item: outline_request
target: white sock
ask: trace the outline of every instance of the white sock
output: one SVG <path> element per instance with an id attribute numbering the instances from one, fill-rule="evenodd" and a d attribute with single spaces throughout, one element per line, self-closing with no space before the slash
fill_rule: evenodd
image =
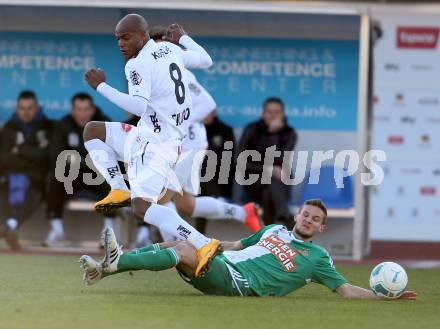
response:
<path id="1" fill-rule="evenodd" d="M 88 151 L 93 162 L 96 168 L 101 174 L 105 179 L 112 189 L 118 189 L 129 190 L 124 180 L 117 160 L 116 155 L 113 149 L 105 143 L 99 139 L 93 139 L 88 141 L 84 142 L 85 147 Z"/>
<path id="2" fill-rule="evenodd" d="M 157 226 L 160 230 L 169 234 L 180 238 L 181 237 L 189 242 L 198 249 L 210 242 L 210 239 L 206 237 L 194 228 L 183 219 L 174 211 L 164 206 L 156 204 L 152 204 L 145 213 L 144 221 L 150 224 Z"/>
<path id="3" fill-rule="evenodd" d="M 142 243 L 149 240 L 150 232 L 149 228 L 146 226 L 139 226 L 137 230 L 136 240 L 136 244 Z"/>
<path id="4" fill-rule="evenodd" d="M 6 224 L 9 230 L 13 231 L 17 228 L 18 224 L 18 221 L 14 218 L 10 218 L 6 220 Z"/>
<path id="5" fill-rule="evenodd" d="M 103 229 L 110 228 L 114 229 L 114 218 L 106 217 L 104 217 L 103 224 Z"/>
<path id="6" fill-rule="evenodd" d="M 161 229 L 159 229 L 159 231 L 161 235 L 164 242 L 176 241 L 180 240 L 184 240 L 183 238 L 179 239 L 172 235 Z"/>
<path id="7" fill-rule="evenodd" d="M 165 231 L 161 229 L 159 229 L 161 235 L 164 241 L 169 242 L 169 241 L 173 241 L 184 240 L 183 238 L 180 238 L 170 234 Z M 177 209 L 174 203 L 175 202 L 170 201 L 162 205 L 176 212 L 177 214 Z"/>
<path id="8" fill-rule="evenodd" d="M 246 213 L 242 206 L 237 205 L 224 202 L 212 197 L 196 197 L 194 211 L 192 217 L 199 217 L 213 220 L 216 219 L 230 219 L 235 220 L 241 222 L 245 222 L 246 217 Z"/>
<path id="9" fill-rule="evenodd" d="M 159 228 L 160 235 L 162 235 L 162 239 L 167 242 L 170 241 L 175 241 L 179 240 L 175 236 L 170 234 Z M 163 206 L 168 208 L 176 212 L 177 212 L 177 210 L 176 206 L 173 201 L 168 201 L 168 202 L 163 204 Z M 180 240 L 182 240 L 181 238 Z"/>
<path id="10" fill-rule="evenodd" d="M 52 230 L 62 235 L 64 234 L 63 220 L 60 218 L 53 218 L 55 219 L 51 219 L 50 223 L 51 227 Z"/>

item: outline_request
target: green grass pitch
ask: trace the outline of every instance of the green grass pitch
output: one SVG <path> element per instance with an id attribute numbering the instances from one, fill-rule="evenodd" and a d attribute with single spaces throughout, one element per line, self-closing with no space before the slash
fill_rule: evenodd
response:
<path id="1" fill-rule="evenodd" d="M 176 328 L 219 328 L 223 329 L 290 328 L 325 329 L 340 328 L 414 328 L 419 329 L 440 328 L 440 270 L 408 269 L 409 288 L 419 292 L 419 300 L 394 302 L 345 300 L 316 284 L 312 284 L 284 298 L 240 298 L 204 296 L 181 280 L 174 270 L 159 273 L 147 272 L 126 273 L 105 279 L 93 287 L 83 287 L 80 268 L 76 257 L 21 255 L 0 255 L 0 329 L 33 328 L 93 329 Z M 355 284 L 367 286 L 371 266 L 338 266 L 339 271 Z"/>

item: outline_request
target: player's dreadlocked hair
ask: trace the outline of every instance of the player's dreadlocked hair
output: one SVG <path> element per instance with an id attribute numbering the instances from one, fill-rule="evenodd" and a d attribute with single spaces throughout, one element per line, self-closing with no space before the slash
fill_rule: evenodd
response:
<path id="1" fill-rule="evenodd" d="M 326 205 L 325 205 L 322 200 L 318 199 L 309 199 L 304 202 L 304 205 L 310 205 L 315 206 L 319 208 L 323 211 L 324 215 L 324 217 L 322 223 L 322 224 L 326 225 L 327 211 Z"/>
<path id="2" fill-rule="evenodd" d="M 163 26 L 157 25 L 155 26 L 153 26 L 149 31 L 150 38 L 154 40 L 155 41 L 161 41 L 166 34 L 167 28 Z"/>

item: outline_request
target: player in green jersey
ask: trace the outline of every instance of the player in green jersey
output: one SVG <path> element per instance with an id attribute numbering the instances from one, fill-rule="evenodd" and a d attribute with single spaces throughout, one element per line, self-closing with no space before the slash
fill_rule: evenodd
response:
<path id="1" fill-rule="evenodd" d="M 125 271 L 144 270 L 160 271 L 176 266 L 181 277 L 196 288 L 206 294 L 233 296 L 283 296 L 300 288 L 311 282 L 321 283 L 345 298 L 368 299 L 380 299 L 372 291 L 349 284 L 345 278 L 336 271 L 331 258 L 325 249 L 310 242 L 315 235 L 324 231 L 326 222 L 327 211 L 323 203 L 318 199 L 306 201 L 295 218 L 296 224 L 291 232 L 281 225 L 269 225 L 249 237 L 233 242 L 222 242 L 225 251 L 213 259 L 210 270 L 203 278 L 195 278 L 194 273 L 197 266 L 196 248 L 186 242 L 168 242 L 152 245 L 126 253 L 122 252 L 111 228 L 105 231 L 103 237 L 105 256 L 101 263 L 88 256 L 81 256 L 80 262 L 84 272 L 84 282 L 90 286 L 107 276 Z M 405 291 L 399 299 L 416 299 L 417 294 L 412 291 Z"/>

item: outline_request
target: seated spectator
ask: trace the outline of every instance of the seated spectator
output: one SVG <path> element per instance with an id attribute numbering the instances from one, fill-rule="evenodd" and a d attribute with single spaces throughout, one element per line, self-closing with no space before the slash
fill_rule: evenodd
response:
<path id="1" fill-rule="evenodd" d="M 0 207 L 1 211 L 0 236 L 5 238 L 9 246 L 13 249 L 21 249 L 16 232 L 20 225 L 33 213 L 40 203 L 44 194 L 44 185 L 47 174 L 49 161 L 48 162 L 49 139 L 52 133 L 53 122 L 47 119 L 39 107 L 36 95 L 31 91 L 22 91 L 18 97 L 16 111 L 3 128 L 0 141 L 0 175 L 2 179 L 0 185 Z"/>
<path id="2" fill-rule="evenodd" d="M 94 105 L 92 97 L 85 93 L 78 93 L 72 97 L 71 104 L 72 105 L 71 112 L 55 125 L 49 156 L 50 158 L 51 170 L 49 180 L 48 213 L 48 217 L 50 221 L 50 230 L 44 243 L 47 246 L 52 246 L 61 242 L 64 238 L 63 215 L 65 203 L 72 195 L 68 195 L 63 184 L 56 179 L 55 172 L 56 162 L 59 154 L 66 150 L 72 150 L 78 152 L 82 158 L 73 160 L 74 161 L 80 161 L 79 175 L 73 182 L 73 196 L 88 198 L 96 201 L 106 196 L 110 189 L 106 182 L 100 185 L 87 185 L 83 180 L 83 173 L 92 173 L 95 178 L 97 174 L 86 164 L 85 160 L 88 153 L 84 146 L 83 137 L 83 131 L 86 124 L 90 121 L 112 121 L 107 117 Z M 105 217 L 104 220 L 104 227 L 111 226 L 113 219 Z"/>
<path id="3" fill-rule="evenodd" d="M 259 121 L 251 123 L 245 128 L 240 140 L 239 147 L 239 154 L 245 150 L 257 150 L 261 156 L 261 161 L 252 161 L 248 158 L 245 169 L 247 174 L 258 174 L 260 178 L 256 183 L 244 187 L 247 196 L 253 201 L 260 203 L 264 211 L 264 225 L 274 224 L 274 220 L 284 223 L 290 229 L 293 225 L 293 221 L 289 213 L 288 207 L 288 203 L 290 191 L 290 186 L 284 184 L 281 180 L 281 174 L 291 175 L 288 173 L 282 173 L 282 167 L 284 151 L 292 151 L 297 141 L 297 135 L 294 129 L 287 125 L 284 109 L 284 104 L 281 99 L 274 97 L 270 97 L 264 101 L 262 118 Z M 275 157 L 273 167 L 268 168 L 264 167 L 264 159 L 267 147 L 276 146 L 276 151 L 281 151 L 281 156 Z M 261 177 L 263 173 L 272 169 L 271 184 L 262 184 Z"/>

